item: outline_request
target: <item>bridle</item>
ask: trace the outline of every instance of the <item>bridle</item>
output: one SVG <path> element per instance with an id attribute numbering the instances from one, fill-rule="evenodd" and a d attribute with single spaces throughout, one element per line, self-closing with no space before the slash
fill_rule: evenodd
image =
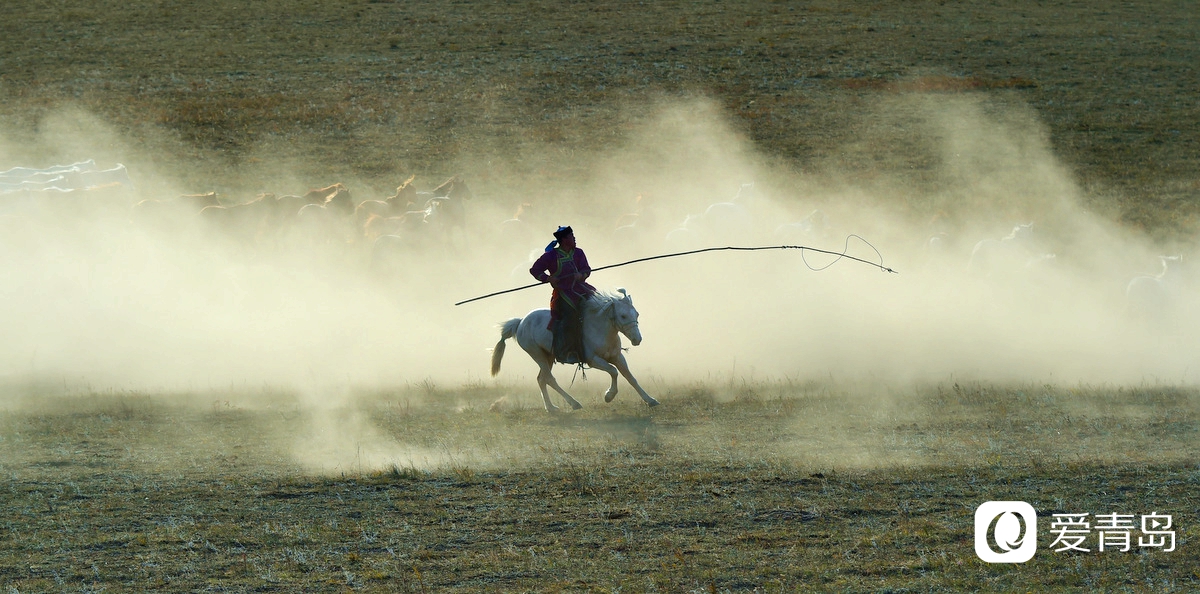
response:
<path id="1" fill-rule="evenodd" d="M 629 321 L 628 323 L 622 324 L 617 323 L 616 304 L 616 299 L 608 303 L 604 308 L 609 311 L 608 316 L 610 321 L 619 332 L 628 336 L 631 329 L 637 325 L 637 321 L 636 318 Z"/>

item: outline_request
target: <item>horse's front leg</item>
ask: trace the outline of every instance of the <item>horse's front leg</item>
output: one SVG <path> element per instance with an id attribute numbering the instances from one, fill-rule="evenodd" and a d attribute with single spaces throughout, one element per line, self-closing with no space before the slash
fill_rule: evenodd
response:
<path id="1" fill-rule="evenodd" d="M 609 374 L 611 378 L 611 384 L 609 388 L 605 393 L 604 398 L 605 402 L 610 402 L 616 397 L 618 390 L 617 383 L 618 373 L 618 369 L 609 362 L 598 355 L 594 355 L 588 363 L 594 368 L 605 372 Z"/>
<path id="2" fill-rule="evenodd" d="M 617 358 L 616 365 L 621 374 L 639 394 L 644 401 L 651 407 L 656 406 L 660 404 L 657 400 L 648 395 L 642 388 L 629 369 L 627 362 L 623 354 L 619 353 Z M 615 390 L 615 376 L 614 374 L 614 392 Z"/>

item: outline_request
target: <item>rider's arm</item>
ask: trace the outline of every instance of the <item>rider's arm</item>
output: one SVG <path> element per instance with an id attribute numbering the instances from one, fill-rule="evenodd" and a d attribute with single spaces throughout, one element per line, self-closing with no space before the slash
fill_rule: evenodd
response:
<path id="1" fill-rule="evenodd" d="M 586 256 L 582 250 L 575 248 L 578 256 L 577 265 L 577 271 L 580 276 L 579 280 L 585 280 L 590 276 L 591 270 L 590 266 L 587 260 Z"/>
<path id="2" fill-rule="evenodd" d="M 529 271 L 534 278 L 541 282 L 548 282 L 552 280 L 552 276 L 549 273 L 550 266 L 554 261 L 554 256 L 553 252 L 546 252 L 535 261 Z"/>

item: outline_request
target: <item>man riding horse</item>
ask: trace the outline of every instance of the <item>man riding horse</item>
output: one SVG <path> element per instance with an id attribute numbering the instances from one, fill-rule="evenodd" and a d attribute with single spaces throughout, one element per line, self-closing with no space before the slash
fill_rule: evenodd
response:
<path id="1" fill-rule="evenodd" d="M 569 226 L 560 226 L 554 233 L 555 240 L 546 247 L 545 252 L 533 265 L 530 270 L 531 275 L 541 282 L 549 282 L 553 288 L 550 304 L 551 320 L 548 328 L 553 334 L 554 355 L 559 362 L 573 364 L 585 361 L 582 339 L 582 325 L 583 303 L 597 291 L 594 287 L 585 282 L 591 271 L 584 252 L 577 248 L 573 231 Z"/>

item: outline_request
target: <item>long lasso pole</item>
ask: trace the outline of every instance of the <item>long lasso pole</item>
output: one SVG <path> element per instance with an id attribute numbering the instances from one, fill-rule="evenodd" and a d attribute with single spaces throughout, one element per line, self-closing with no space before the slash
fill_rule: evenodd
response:
<path id="1" fill-rule="evenodd" d="M 845 254 L 845 249 L 841 252 L 837 252 L 804 246 L 796 245 L 780 245 L 776 246 L 744 247 L 736 246 L 713 247 L 659 255 L 636 259 L 624 262 L 593 268 L 592 273 L 608 269 L 654 260 L 695 254 L 714 251 L 754 251 L 795 249 L 802 250 L 802 259 L 804 250 L 835 256 L 839 257 L 826 265 L 815 269 L 805 259 L 805 263 L 810 269 L 818 271 L 827 268 L 843 258 L 874 266 L 884 272 L 897 274 L 896 270 L 883 266 L 881 254 L 879 263 L 874 262 Z M 544 285 L 546 283 L 541 282 L 495 292 L 458 302 L 453 305 L 457 306 L 500 295 Z M 856 238 L 871 246 L 866 240 L 856 235 L 847 236 L 847 248 L 850 238 Z"/>

